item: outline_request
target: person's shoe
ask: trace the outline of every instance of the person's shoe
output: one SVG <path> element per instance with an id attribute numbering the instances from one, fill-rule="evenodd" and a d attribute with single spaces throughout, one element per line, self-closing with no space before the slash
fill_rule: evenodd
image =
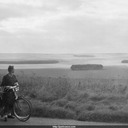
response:
<path id="1" fill-rule="evenodd" d="M 16 116 L 10 115 L 8 115 L 8 118 L 14 119 L 15 117 Z"/>
<path id="2" fill-rule="evenodd" d="M 3 116 L 5 115 L 1 114 L 1 118 L 3 118 Z"/>
<path id="3" fill-rule="evenodd" d="M 6 123 L 7 121 L 7 115 L 4 115 L 3 118 Z"/>

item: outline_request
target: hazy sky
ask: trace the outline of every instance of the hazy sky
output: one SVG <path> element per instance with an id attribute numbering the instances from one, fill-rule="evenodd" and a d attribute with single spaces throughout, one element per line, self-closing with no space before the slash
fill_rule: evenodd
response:
<path id="1" fill-rule="evenodd" d="M 105 52 L 109 53 L 110 52 L 128 52 L 128 0 L 0 0 L 0 52 L 20 52 L 25 52 L 58 53 L 88 53 L 93 52 L 91 53 L 101 52 L 101 53 Z"/>

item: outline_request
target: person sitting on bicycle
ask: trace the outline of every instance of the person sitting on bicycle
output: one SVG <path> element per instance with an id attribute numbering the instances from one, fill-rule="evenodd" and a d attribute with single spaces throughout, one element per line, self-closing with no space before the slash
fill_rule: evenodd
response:
<path id="1" fill-rule="evenodd" d="M 4 91 L 2 98 L 4 107 L 3 114 L 0 116 L 4 117 L 5 120 L 7 120 L 7 116 L 9 118 L 14 118 L 14 115 L 13 117 L 12 112 L 13 104 L 15 100 L 15 96 L 13 90 L 10 89 L 10 90 L 6 87 L 9 86 L 15 86 L 16 82 L 18 86 L 18 81 L 15 75 L 14 74 L 14 66 L 9 66 L 8 69 L 8 74 L 4 76 L 2 80 L 1 86 L 3 89 L 3 93 Z"/>

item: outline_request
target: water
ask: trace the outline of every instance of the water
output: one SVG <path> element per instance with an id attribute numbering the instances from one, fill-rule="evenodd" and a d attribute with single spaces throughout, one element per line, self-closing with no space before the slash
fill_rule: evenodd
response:
<path id="1" fill-rule="evenodd" d="M 30 68 L 71 68 L 69 67 L 73 64 L 101 64 L 105 66 L 109 66 L 116 65 L 121 66 L 125 65 L 127 66 L 128 64 L 124 64 L 120 62 L 123 60 L 127 60 L 128 58 L 128 54 L 126 53 L 121 53 L 123 54 L 117 53 L 113 53 L 115 54 L 110 53 L 104 54 L 105 53 L 95 54 L 81 54 L 77 55 L 71 54 L 38 54 L 30 54 L 25 53 L 21 54 L 13 53 L 14 54 L 6 53 L 1 53 L 0 56 L 0 61 L 16 61 L 21 60 L 19 61 L 28 60 L 57 60 L 60 62 L 56 64 L 12 64 L 16 67 L 15 68 L 23 69 Z M 0 69 L 7 69 L 7 68 L 9 64 L 0 64 Z"/>

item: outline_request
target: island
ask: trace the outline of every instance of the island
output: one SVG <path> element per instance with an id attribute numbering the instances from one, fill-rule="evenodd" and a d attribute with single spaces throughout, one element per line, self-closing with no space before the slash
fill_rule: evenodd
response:
<path id="1" fill-rule="evenodd" d="M 103 69 L 103 65 L 99 64 L 86 64 L 82 65 L 73 65 L 71 66 L 71 70 L 102 70 Z"/>
<path id="2" fill-rule="evenodd" d="M 81 54 L 78 54 L 74 55 L 74 57 L 96 57 L 93 55 Z"/>
<path id="3" fill-rule="evenodd" d="M 128 60 L 122 60 L 121 63 L 128 63 Z"/>

